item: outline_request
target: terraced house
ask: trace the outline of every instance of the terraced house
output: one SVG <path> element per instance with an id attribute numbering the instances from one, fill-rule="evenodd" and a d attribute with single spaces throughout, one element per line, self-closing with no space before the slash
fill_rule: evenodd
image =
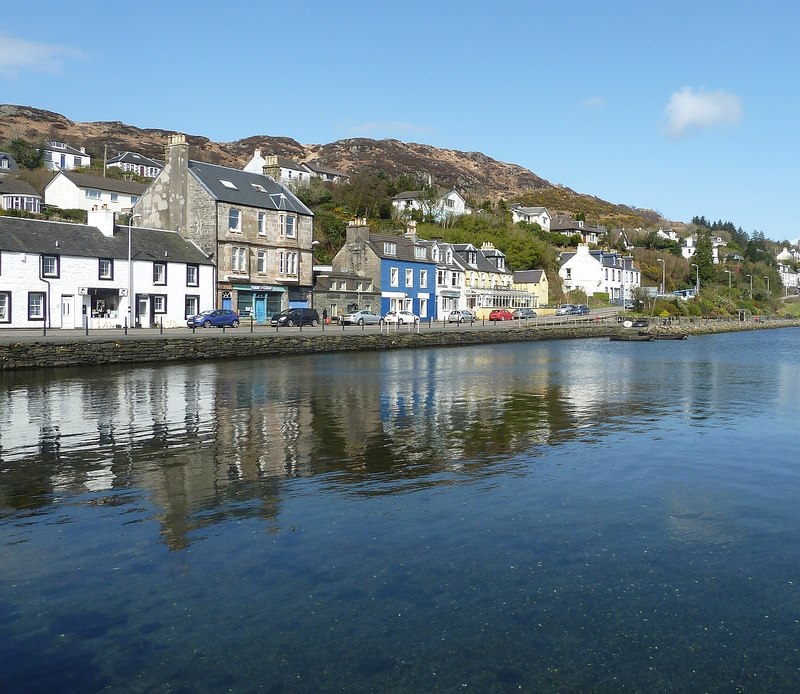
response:
<path id="1" fill-rule="evenodd" d="M 259 173 L 190 160 L 188 146 L 183 135 L 170 136 L 165 155 L 165 166 L 133 209 L 133 220 L 149 227 L 174 230 L 194 241 L 216 261 L 218 273 L 216 307 L 235 309 L 245 318 L 252 316 L 258 322 L 264 322 L 273 314 L 288 307 L 308 307 L 312 281 L 312 251 L 313 213 L 289 190 L 265 172 Z"/>

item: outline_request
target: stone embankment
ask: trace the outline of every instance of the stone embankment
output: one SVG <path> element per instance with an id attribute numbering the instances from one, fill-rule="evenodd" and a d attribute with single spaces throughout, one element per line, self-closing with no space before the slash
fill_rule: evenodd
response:
<path id="1" fill-rule="evenodd" d="M 0 370 L 11 370 L 195 360 L 222 360 L 316 353 L 473 345 L 509 342 L 608 337 L 625 329 L 617 323 L 588 322 L 580 324 L 559 325 L 499 326 L 493 329 L 480 329 L 367 332 L 361 330 L 254 334 L 237 332 L 163 335 L 74 338 L 14 340 L 10 335 L 0 342 Z M 746 322 L 700 320 L 689 321 L 685 320 L 667 325 L 651 323 L 650 330 L 681 332 L 693 335 L 784 327 L 799 327 L 800 320 L 777 320 Z"/>

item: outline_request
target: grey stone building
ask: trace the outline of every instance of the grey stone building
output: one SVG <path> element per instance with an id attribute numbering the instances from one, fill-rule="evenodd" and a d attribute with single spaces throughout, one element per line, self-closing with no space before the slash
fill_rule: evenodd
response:
<path id="1" fill-rule="evenodd" d="M 245 317 L 252 315 L 257 322 L 264 322 L 273 314 L 287 307 L 308 306 L 312 280 L 313 213 L 289 190 L 264 172 L 257 173 L 190 160 L 185 136 L 173 135 L 166 146 L 164 167 L 133 209 L 134 221 L 153 228 L 172 229 L 193 240 L 215 260 L 218 269 L 217 306 L 236 310 Z"/>

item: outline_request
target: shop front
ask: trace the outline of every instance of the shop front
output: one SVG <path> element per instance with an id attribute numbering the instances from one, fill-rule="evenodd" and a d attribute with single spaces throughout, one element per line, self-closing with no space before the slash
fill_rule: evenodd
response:
<path id="1" fill-rule="evenodd" d="M 258 324 L 263 324 L 268 322 L 271 316 L 288 307 L 284 305 L 284 298 L 287 294 L 287 287 L 272 285 L 233 285 L 232 291 L 223 291 L 221 298 L 221 307 L 236 310 L 242 320 L 248 320 L 252 317 L 253 321 Z"/>
<path id="2" fill-rule="evenodd" d="M 62 325 L 67 322 L 73 327 L 86 327 L 88 322 L 88 328 L 105 328 L 122 327 L 127 317 L 127 289 L 106 287 L 78 287 L 78 304 L 80 308 L 80 314 L 71 306 L 71 302 L 66 297 L 62 297 Z"/>

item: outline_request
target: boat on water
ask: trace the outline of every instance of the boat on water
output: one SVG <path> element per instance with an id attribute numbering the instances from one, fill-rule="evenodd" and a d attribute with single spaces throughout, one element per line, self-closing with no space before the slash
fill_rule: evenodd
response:
<path id="1" fill-rule="evenodd" d="M 609 337 L 610 341 L 651 341 L 653 338 L 653 336 L 649 334 L 616 334 Z"/>
<path id="2" fill-rule="evenodd" d="M 639 331 L 639 336 L 648 336 L 654 340 L 686 340 L 689 336 L 685 333 L 661 333 L 655 332 L 651 333 L 644 331 Z"/>

